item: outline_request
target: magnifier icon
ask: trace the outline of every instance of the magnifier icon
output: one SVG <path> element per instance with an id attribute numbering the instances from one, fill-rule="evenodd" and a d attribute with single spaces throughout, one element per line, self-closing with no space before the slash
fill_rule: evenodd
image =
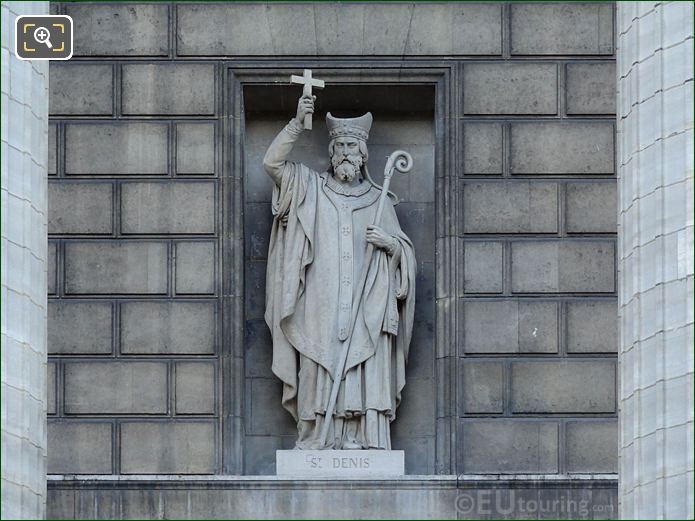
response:
<path id="1" fill-rule="evenodd" d="M 53 47 L 50 41 L 50 32 L 44 27 L 41 26 L 34 30 L 34 37 L 37 42 L 44 43 L 50 50 Z"/>

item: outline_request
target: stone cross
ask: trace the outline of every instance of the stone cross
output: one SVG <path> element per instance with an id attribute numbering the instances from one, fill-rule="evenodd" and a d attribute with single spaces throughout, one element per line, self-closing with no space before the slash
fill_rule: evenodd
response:
<path id="1" fill-rule="evenodd" d="M 303 76 L 291 75 L 291 83 L 303 85 L 303 95 L 312 96 L 312 86 L 321 89 L 325 87 L 325 83 L 323 80 L 313 79 L 312 76 L 312 71 L 309 69 L 304 69 Z M 304 120 L 304 128 L 308 130 L 312 130 L 312 114 L 306 114 Z"/>

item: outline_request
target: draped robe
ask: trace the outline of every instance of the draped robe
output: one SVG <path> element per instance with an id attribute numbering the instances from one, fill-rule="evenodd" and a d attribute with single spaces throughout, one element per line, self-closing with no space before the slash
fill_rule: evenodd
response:
<path id="1" fill-rule="evenodd" d="M 399 242 L 392 256 L 376 247 L 369 263 L 365 287 L 358 309 L 353 309 L 353 296 L 359 289 L 358 282 L 367 259 L 366 227 L 373 223 L 381 192 L 364 181 L 356 187 L 344 186 L 326 172 L 320 174 L 299 163 L 286 162 L 282 168 L 280 185 L 274 187 L 272 209 L 274 215 L 268 256 L 265 319 L 273 338 L 272 372 L 283 381 L 282 403 L 298 423 L 297 449 L 323 449 L 319 435 L 325 417 L 332 385 L 332 377 L 344 341 L 350 342 L 346 366 L 329 432 L 328 448 L 373 448 L 390 449 L 390 422 L 395 419 L 405 381 L 405 368 L 413 324 L 416 264 L 412 243 L 400 228 L 392 202 L 387 199 L 379 226 Z M 349 335 L 353 313 L 357 313 L 353 335 Z"/>

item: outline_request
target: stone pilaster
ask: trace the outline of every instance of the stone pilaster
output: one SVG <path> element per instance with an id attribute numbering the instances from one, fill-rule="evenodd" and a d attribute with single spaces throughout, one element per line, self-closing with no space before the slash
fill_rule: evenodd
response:
<path id="1" fill-rule="evenodd" d="M 6 519 L 35 519 L 45 517 L 46 489 L 46 428 L 47 394 L 46 330 L 47 284 L 47 210 L 46 181 L 48 157 L 48 63 L 44 61 L 18 61 L 14 54 L 14 19 L 21 14 L 48 14 L 49 2 L 2 2 L 2 141 L 1 145 L 2 169 L 1 191 L 2 223 L 1 233 L 2 267 L 1 283 L 2 291 L 2 428 L 1 518 Z"/>
<path id="2" fill-rule="evenodd" d="M 622 518 L 693 518 L 693 496 L 693 4 L 689 2 L 617 2 L 617 78 L 619 194 L 619 225 L 620 405 L 620 506 Z"/>

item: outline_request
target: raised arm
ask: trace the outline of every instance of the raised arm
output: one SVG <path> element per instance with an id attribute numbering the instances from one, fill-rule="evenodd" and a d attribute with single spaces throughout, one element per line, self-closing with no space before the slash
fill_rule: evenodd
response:
<path id="1" fill-rule="evenodd" d="M 276 184 L 280 186 L 282 178 L 282 171 L 287 158 L 293 147 L 294 143 L 304 129 L 303 123 L 305 114 L 313 114 L 315 96 L 311 96 L 305 95 L 300 98 L 298 104 L 296 117 L 292 119 L 276 137 L 270 145 L 264 157 L 263 162 L 264 168 L 268 175 L 272 177 Z"/>

